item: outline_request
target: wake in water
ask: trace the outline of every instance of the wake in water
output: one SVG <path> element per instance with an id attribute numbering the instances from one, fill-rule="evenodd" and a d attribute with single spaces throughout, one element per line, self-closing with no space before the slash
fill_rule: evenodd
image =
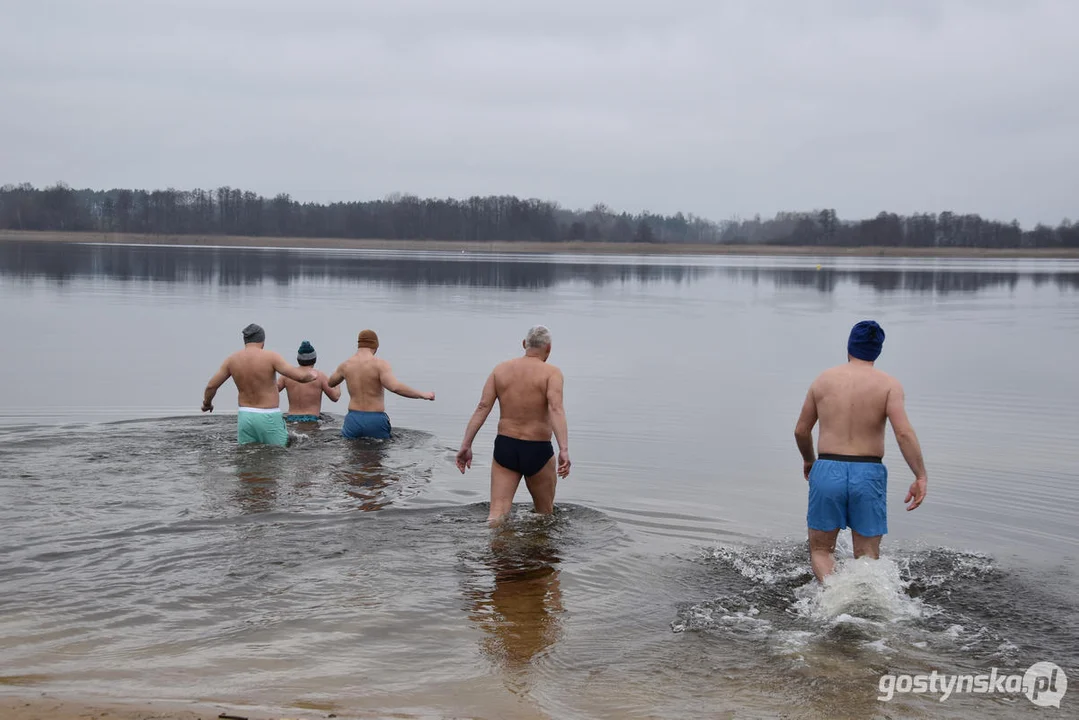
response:
<path id="1" fill-rule="evenodd" d="M 682 606 L 670 628 L 675 632 L 705 632 L 766 639 L 774 653 L 803 661 L 823 644 L 842 643 L 847 652 L 863 651 L 915 658 L 935 650 L 962 662 L 996 662 L 1010 665 L 1027 661 L 1024 643 L 1032 650 L 1052 651 L 1064 661 L 1075 661 L 1075 649 L 1063 643 L 1046 648 L 1046 623 L 1068 628 L 1075 616 L 1076 604 L 1052 595 L 1043 583 L 1028 583 L 1021 573 L 1004 571 L 985 555 L 940 548 L 888 555 L 877 560 L 851 558 L 849 545 L 838 548 L 837 571 L 821 585 L 812 578 L 805 543 L 750 547 L 723 546 L 707 551 L 698 559 L 713 572 L 713 579 L 724 592 L 715 598 Z"/>
<path id="2" fill-rule="evenodd" d="M 986 555 L 941 548 L 895 552 L 877 560 L 851 558 L 849 541 L 837 549 L 837 571 L 821 585 L 811 575 L 806 542 L 741 547 L 723 546 L 702 552 L 695 561 L 713 594 L 709 599 L 680 605 L 670 627 L 674 633 L 714 639 L 716 652 L 755 659 L 757 681 L 796 691 L 817 709 L 842 708 L 859 716 L 881 712 L 876 687 L 885 673 L 954 673 L 989 672 L 992 667 L 1020 672 L 1038 662 L 1049 661 L 1067 669 L 1079 667 L 1079 648 L 1073 627 L 1078 608 L 1069 591 L 1071 580 L 1053 576 L 1034 577 L 1028 568 L 1004 568 Z M 970 699 L 953 702 L 949 710 L 993 716 L 1005 707 Z M 906 714 L 923 702 L 936 703 L 935 698 L 909 697 L 902 702 L 914 704 L 889 709 Z M 973 703 L 960 710 L 956 703 Z"/>

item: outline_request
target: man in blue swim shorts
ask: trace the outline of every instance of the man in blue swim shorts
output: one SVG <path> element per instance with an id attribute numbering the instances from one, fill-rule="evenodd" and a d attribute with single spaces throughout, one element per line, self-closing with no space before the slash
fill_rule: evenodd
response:
<path id="1" fill-rule="evenodd" d="M 313 370 L 318 376 L 317 381 L 300 383 L 283 376 L 278 379 L 278 391 L 287 390 L 289 409 L 284 420 L 289 423 L 308 423 L 319 422 L 321 415 L 321 403 L 323 394 L 335 404 L 342 394 L 338 388 L 331 388 L 324 373 L 314 368 L 317 358 L 317 354 L 310 341 L 304 340 L 299 347 L 297 354 L 297 362 L 300 367 Z"/>
<path id="2" fill-rule="evenodd" d="M 372 330 L 367 329 L 359 332 L 357 352 L 338 367 L 328 381 L 329 388 L 335 388 L 345 381 L 350 397 L 349 410 L 342 427 L 342 436 L 349 438 L 361 438 L 390 439 L 392 430 L 389 418 L 385 411 L 384 389 L 406 398 L 434 401 L 435 393 L 418 391 L 400 382 L 395 376 L 389 363 L 383 359 L 375 357 L 379 346 L 378 335 Z"/>
<path id="3" fill-rule="evenodd" d="M 901 452 L 915 476 L 905 499 L 908 512 L 920 506 L 926 494 L 927 476 L 919 442 L 906 413 L 903 388 L 897 380 L 875 368 L 886 334 L 876 321 L 861 321 L 852 328 L 848 341 L 848 363 L 824 371 L 811 385 L 795 429 L 796 442 L 804 461 L 803 474 L 809 484 L 807 523 L 812 569 L 819 582 L 834 571 L 834 548 L 839 530 L 851 527 L 854 557 L 878 558 L 882 536 L 887 533 L 887 470 L 883 463 L 886 422 L 890 422 Z M 818 443 L 819 457 L 815 457 L 812 431 L 819 419 L 820 425 Z"/>
<path id="4" fill-rule="evenodd" d="M 287 446 L 288 436 L 284 419 L 279 408 L 279 392 L 277 388 L 277 373 L 301 383 L 309 383 L 318 379 L 318 375 L 313 370 L 296 368 L 288 364 L 280 354 L 265 349 L 265 330 L 253 322 L 242 331 L 245 348 L 230 355 L 210 380 L 205 388 L 202 412 L 213 412 L 212 403 L 218 389 L 231 377 L 238 391 L 237 436 L 238 444 L 259 444 Z"/>

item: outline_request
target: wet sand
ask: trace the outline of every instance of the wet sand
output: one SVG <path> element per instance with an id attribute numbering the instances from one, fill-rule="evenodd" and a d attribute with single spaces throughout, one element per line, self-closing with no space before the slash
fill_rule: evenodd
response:
<path id="1" fill-rule="evenodd" d="M 326 713 L 316 712 L 285 715 L 262 711 L 214 706 L 205 704 L 194 704 L 185 707 L 167 703 L 143 703 L 101 702 L 69 700 L 45 696 L 31 697 L 5 697 L 0 700 L 0 716 L 8 720 L 214 720 L 222 714 L 250 720 L 276 720 L 287 717 L 311 719 L 327 717 Z"/>
<path id="2" fill-rule="evenodd" d="M 540 720 L 546 716 L 535 712 L 520 702 L 493 702 L 489 708 L 479 710 L 468 702 L 462 707 L 447 697 L 447 709 L 443 712 L 429 707 L 418 712 L 397 709 L 383 710 L 294 708 L 285 710 L 273 710 L 247 706 L 194 702 L 186 704 L 169 701 L 160 702 L 61 698 L 41 694 L 29 696 L 0 696 L 0 718 L 7 720 L 320 720 L 331 718 L 337 720 L 365 720 L 391 717 L 406 720 L 414 718 L 451 717 L 491 718 L 513 717 L 525 720 Z"/>
<path id="3" fill-rule="evenodd" d="M 881 247 L 826 247 L 759 245 L 667 244 L 588 242 L 466 242 L 431 240 L 392 240 L 290 237 L 259 237 L 204 235 L 165 235 L 77 232 L 0 231 L 0 241 L 16 241 L 244 247 L 289 248 L 519 253 L 540 254 L 548 253 L 642 255 L 738 255 L 892 257 L 1015 258 L 1079 258 L 1079 248 L 1035 249 L 936 248 Z"/>

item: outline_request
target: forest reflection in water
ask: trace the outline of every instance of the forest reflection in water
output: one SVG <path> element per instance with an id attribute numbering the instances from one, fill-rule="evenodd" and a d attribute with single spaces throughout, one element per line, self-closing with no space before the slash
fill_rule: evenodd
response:
<path id="1" fill-rule="evenodd" d="M 552 256 L 458 255 L 447 253 L 389 253 L 344 251 L 67 244 L 10 241 L 0 243 L 0 275 L 26 281 L 41 278 L 59 285 L 83 278 L 211 285 L 234 287 L 270 282 L 282 285 L 303 281 L 328 281 L 385 284 L 393 286 L 451 286 L 535 290 L 578 281 L 597 287 L 613 283 L 688 283 L 716 276 L 755 283 L 768 282 L 779 288 L 805 288 L 827 293 L 848 282 L 881 292 L 966 293 L 989 289 L 1013 289 L 1025 280 L 1035 286 L 1053 284 L 1062 289 L 1079 289 L 1079 270 L 1065 263 L 1062 270 L 1002 269 L 999 263 L 987 270 L 972 268 L 970 264 L 880 268 L 843 265 L 788 267 L 792 260 L 745 265 L 746 257 L 729 266 L 716 258 L 679 258 L 621 257 L 608 258 L 559 256 L 559 262 L 552 262 Z"/>

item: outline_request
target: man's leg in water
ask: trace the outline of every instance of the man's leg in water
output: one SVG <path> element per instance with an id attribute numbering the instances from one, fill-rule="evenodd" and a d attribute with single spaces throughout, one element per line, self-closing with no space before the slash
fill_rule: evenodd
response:
<path id="1" fill-rule="evenodd" d="M 835 563 L 834 555 L 836 540 L 840 530 L 822 531 L 809 528 L 808 533 L 812 570 L 818 582 L 823 582 L 825 576 L 829 575 L 834 571 Z"/>
<path id="2" fill-rule="evenodd" d="M 526 478 L 526 486 L 533 499 L 535 511 L 541 514 L 551 514 L 553 511 L 555 494 L 557 482 L 556 469 L 556 458 L 552 457 L 540 471 L 534 475 Z"/>
<path id="3" fill-rule="evenodd" d="M 521 474 L 503 467 L 496 461 L 492 461 L 491 472 L 491 495 L 488 522 L 494 522 L 500 520 L 510 512 L 515 494 L 521 478 Z"/>
<path id="4" fill-rule="evenodd" d="M 866 556 L 872 559 L 879 559 L 880 547 L 882 536 L 880 535 L 869 537 L 861 535 L 852 529 L 851 533 L 852 537 L 853 553 L 855 558 Z"/>

